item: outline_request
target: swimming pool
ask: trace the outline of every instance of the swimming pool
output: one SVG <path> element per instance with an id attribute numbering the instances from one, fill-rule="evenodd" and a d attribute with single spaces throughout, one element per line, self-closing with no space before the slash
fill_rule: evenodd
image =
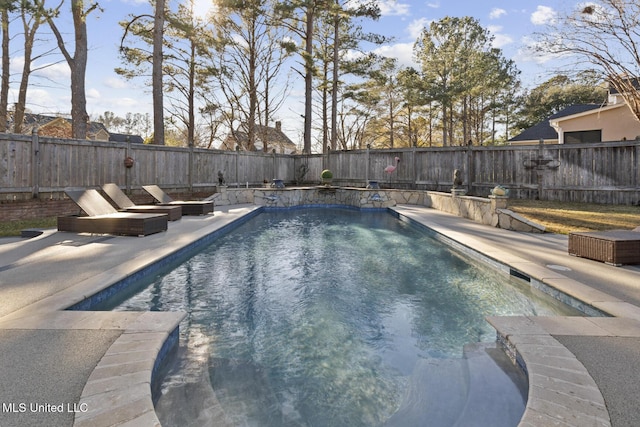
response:
<path id="1" fill-rule="evenodd" d="M 483 320 L 486 315 L 550 315 L 578 313 L 512 279 L 468 260 L 431 238 L 424 229 L 402 222 L 385 212 L 369 212 L 345 209 L 296 209 L 262 213 L 171 270 L 146 282 L 143 290 L 118 305 L 115 310 L 183 310 L 189 314 L 181 326 L 181 350 L 161 386 L 157 410 L 163 425 L 260 425 L 333 426 L 414 425 L 415 419 L 430 420 L 429 425 L 453 425 L 446 421 L 463 413 L 469 399 L 455 393 L 468 393 L 470 376 L 464 349 L 466 344 L 495 341 L 495 331 Z M 505 426 L 525 408 L 522 401 L 520 408 L 503 410 L 511 414 Z M 516 383 L 506 393 L 521 392 Z M 430 413 L 428 408 L 438 408 L 439 414 Z M 474 346 L 468 353 L 483 352 Z"/>

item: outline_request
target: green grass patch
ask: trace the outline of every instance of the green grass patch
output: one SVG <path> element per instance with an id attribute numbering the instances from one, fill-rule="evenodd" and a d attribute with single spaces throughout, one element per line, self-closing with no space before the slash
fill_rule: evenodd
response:
<path id="1" fill-rule="evenodd" d="M 55 228 L 57 225 L 57 221 L 56 217 L 47 217 L 47 218 L 24 220 L 20 220 L 0 222 L 0 237 L 5 237 L 20 236 L 20 230 L 32 228 Z"/>

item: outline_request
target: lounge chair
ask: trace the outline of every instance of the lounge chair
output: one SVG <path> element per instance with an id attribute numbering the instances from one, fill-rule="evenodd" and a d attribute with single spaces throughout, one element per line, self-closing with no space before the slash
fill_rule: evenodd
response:
<path id="1" fill-rule="evenodd" d="M 619 266 L 625 264 L 640 264 L 640 226 L 632 230 L 617 230 L 590 232 L 570 232 L 568 242 L 568 254 L 576 256 L 591 259 L 607 263 L 615 266 Z"/>
<path id="2" fill-rule="evenodd" d="M 156 185 L 145 185 L 141 187 L 146 191 L 161 205 L 171 205 L 182 206 L 182 215 L 203 215 L 214 211 L 214 206 L 213 201 L 178 201 L 174 200 L 159 187 Z"/>
<path id="3" fill-rule="evenodd" d="M 139 236 L 143 236 L 167 230 L 167 224 L 168 218 L 167 214 L 147 214 L 141 213 L 119 212 L 95 189 L 80 190 L 70 189 L 65 189 L 65 193 L 85 212 L 87 216 L 70 216 L 58 217 L 58 230 L 62 231 Z"/>
<path id="4" fill-rule="evenodd" d="M 119 186 L 113 183 L 103 184 L 102 188 L 109 198 L 115 203 L 116 207 L 123 211 L 129 212 L 146 213 L 164 213 L 168 215 L 168 221 L 174 221 L 180 219 L 182 216 L 182 206 L 154 205 L 135 205 L 133 201 L 121 190 Z"/>

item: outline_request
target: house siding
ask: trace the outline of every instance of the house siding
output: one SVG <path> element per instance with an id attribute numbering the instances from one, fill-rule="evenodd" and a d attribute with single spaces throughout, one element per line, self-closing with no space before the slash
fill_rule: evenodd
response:
<path id="1" fill-rule="evenodd" d="M 577 117 L 558 120 L 562 133 L 591 130 L 602 130 L 602 141 L 610 141 L 633 140 L 640 135 L 640 123 L 626 106 L 621 106 L 620 108 L 616 108 L 604 110 L 597 110 L 590 114 Z"/>

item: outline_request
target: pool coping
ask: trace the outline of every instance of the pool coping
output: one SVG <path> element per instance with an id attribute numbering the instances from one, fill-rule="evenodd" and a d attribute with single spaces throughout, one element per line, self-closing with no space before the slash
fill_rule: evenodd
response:
<path id="1" fill-rule="evenodd" d="M 148 266 L 171 256 L 179 257 L 181 251 L 218 232 L 238 220 L 259 213 L 264 207 L 253 205 L 243 205 L 245 212 L 229 221 L 207 225 L 192 231 L 181 239 L 116 267 L 74 286 L 0 318 L 0 328 L 27 329 L 116 329 L 122 331 L 90 375 L 79 402 L 92 410 L 78 413 L 74 425 L 160 425 L 151 401 L 151 387 L 154 371 L 173 340 L 177 339 L 177 328 L 185 313 L 154 313 L 136 314 L 107 312 L 63 311 L 68 307 L 119 281 L 127 280 Z M 420 217 L 438 212 L 426 207 L 409 205 L 389 208 L 395 214 L 408 218 L 432 230 L 438 238 L 470 255 L 481 253 L 508 275 L 513 269 L 537 282 L 577 299 L 583 299 L 590 306 L 617 317 L 600 319 L 577 328 L 575 318 L 571 318 L 491 317 L 486 319 L 497 329 L 497 338 L 512 357 L 528 374 L 530 380 L 529 397 L 521 425 L 539 425 L 544 420 L 579 426 L 584 425 L 584 402 L 602 409 L 604 401 L 587 369 L 551 334 L 617 336 L 640 336 L 640 309 L 531 261 L 515 256 L 505 249 L 490 247 L 471 236 L 448 230 Z M 557 373 L 545 375 L 549 369 L 557 368 L 558 360 L 548 357 L 549 352 L 562 352 L 560 358 L 570 365 L 564 370 L 580 378 L 573 385 L 586 388 L 590 401 L 581 396 L 566 397 L 561 391 L 549 391 L 547 399 L 542 391 L 548 388 L 548 382 L 558 382 Z M 590 420 L 597 419 L 597 425 L 610 425 L 609 417 L 597 411 Z M 557 405 L 558 393 L 568 400 L 562 405 Z M 570 383 L 562 380 L 558 383 L 566 385 Z"/>

